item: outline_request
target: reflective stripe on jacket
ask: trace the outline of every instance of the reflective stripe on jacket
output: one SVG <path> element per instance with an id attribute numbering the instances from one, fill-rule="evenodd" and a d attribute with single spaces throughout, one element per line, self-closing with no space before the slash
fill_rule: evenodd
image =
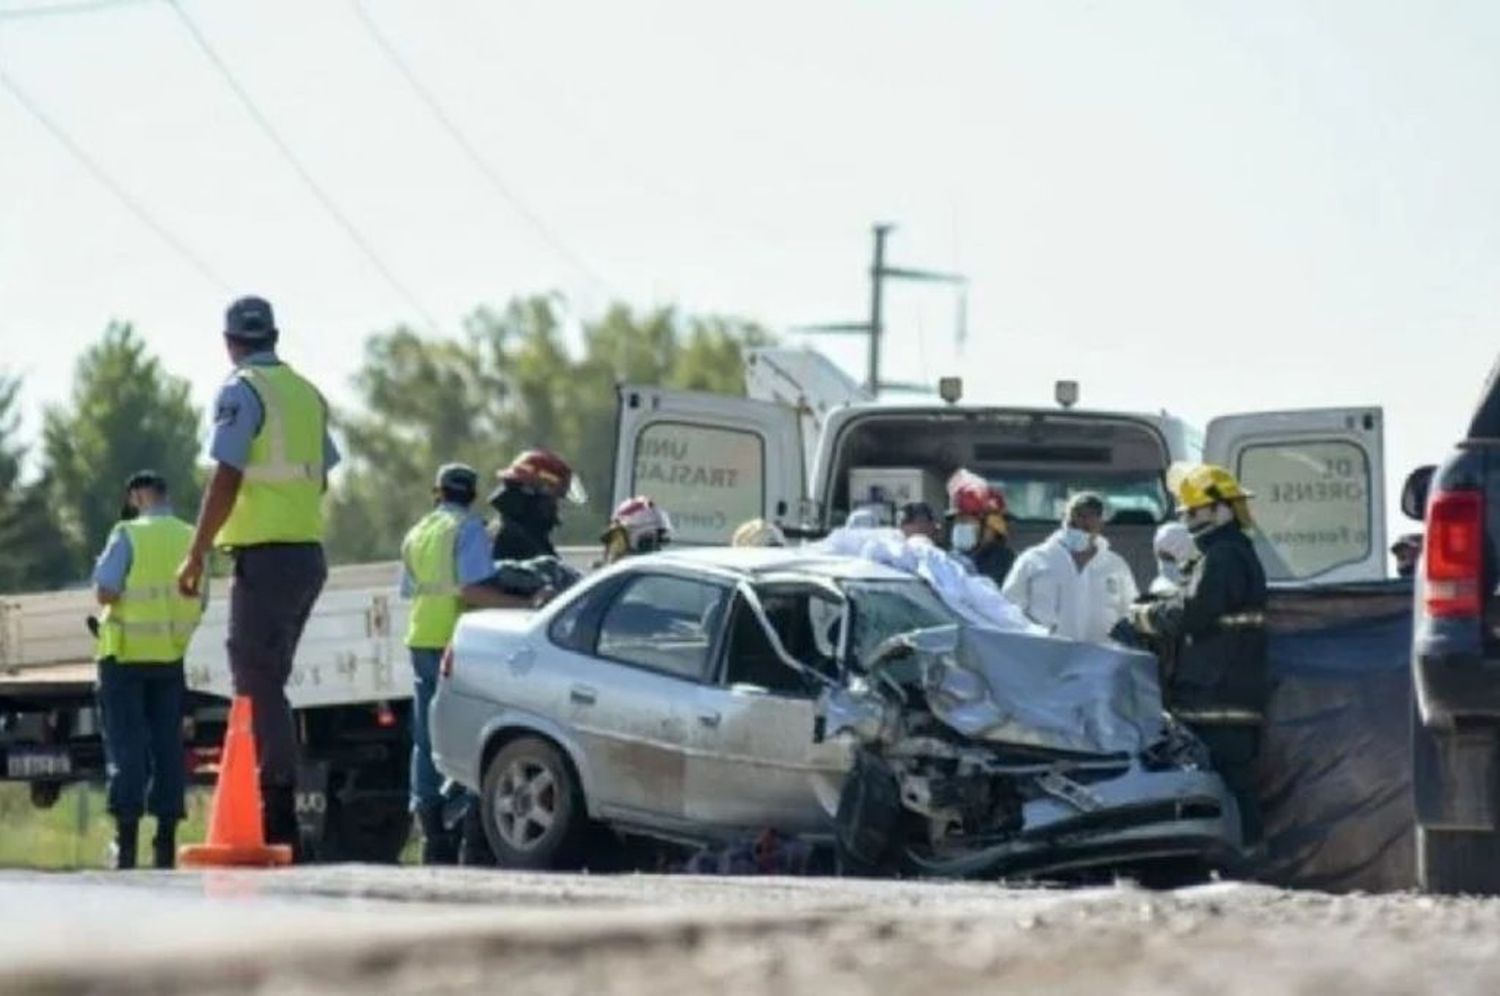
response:
<path id="1" fill-rule="evenodd" d="M 272 366 L 243 366 L 236 372 L 256 393 L 263 405 L 264 421 L 252 443 L 242 482 L 232 512 L 214 540 L 218 546 L 235 547 L 266 544 L 320 542 L 323 536 L 324 444 L 327 419 L 326 405 L 315 387 L 284 364 Z"/>
<path id="2" fill-rule="evenodd" d="M 176 572 L 192 544 L 193 527 L 172 515 L 146 517 L 122 523 L 115 527 L 126 531 L 130 543 L 131 565 L 118 601 L 106 607 L 100 620 L 97 653 L 100 659 L 111 657 L 121 663 L 172 663 L 182 660 L 203 613 L 201 598 L 180 596 L 176 584 Z"/>

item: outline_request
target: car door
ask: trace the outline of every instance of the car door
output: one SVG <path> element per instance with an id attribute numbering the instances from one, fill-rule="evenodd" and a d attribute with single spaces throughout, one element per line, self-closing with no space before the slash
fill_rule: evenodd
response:
<path id="1" fill-rule="evenodd" d="M 737 597 L 715 681 L 697 690 L 687 765 L 686 812 L 693 821 L 725 833 L 773 828 L 788 833 L 827 833 L 851 755 L 847 741 L 815 742 L 817 685 L 808 683 L 780 660 L 760 621 L 743 599 Z M 842 627 L 830 640 L 842 645 Z M 747 667 L 751 655 L 760 659 Z"/>
<path id="2" fill-rule="evenodd" d="M 1271 582 L 1286 584 L 1330 583 L 1381 580 L 1386 576 L 1386 561 L 1382 410 L 1374 407 L 1241 414 L 1218 418 L 1209 423 L 1205 441 L 1205 460 L 1228 468 L 1255 496 L 1250 508 L 1257 524 L 1256 543 Z"/>
<path id="3" fill-rule="evenodd" d="M 756 517 L 789 524 L 798 518 L 805 485 L 797 410 L 782 404 L 721 395 L 628 385 L 620 387 L 614 489 L 615 505 L 634 494 L 646 494 L 671 514 L 677 543 L 707 545 L 726 544 L 738 524 Z"/>
<path id="4" fill-rule="evenodd" d="M 595 807 L 602 815 L 669 828 L 683 821 L 686 753 L 689 745 L 689 717 L 695 705 L 695 695 L 716 660 L 730 590 L 725 582 L 642 570 L 620 584 L 591 638 L 593 653 L 575 667 L 564 713 L 565 721 L 586 754 L 592 777 Z M 570 643 L 569 633 L 553 633 L 554 642 Z"/>

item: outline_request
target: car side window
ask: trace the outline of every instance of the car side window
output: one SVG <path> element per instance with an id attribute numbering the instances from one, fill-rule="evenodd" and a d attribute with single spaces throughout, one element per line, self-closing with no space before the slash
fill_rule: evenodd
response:
<path id="1" fill-rule="evenodd" d="M 803 590 L 760 590 L 759 597 L 767 619 L 789 655 L 801 663 L 831 678 L 837 675 L 837 654 L 843 613 L 840 604 L 820 593 Z M 782 661 L 775 651 L 758 618 L 743 599 L 737 599 L 733 622 L 726 650 L 725 685 L 746 684 L 762 687 L 773 693 L 797 697 L 813 697 L 818 689 L 814 682 Z"/>
<path id="2" fill-rule="evenodd" d="M 727 588 L 705 582 L 663 574 L 644 574 L 634 577 L 605 612 L 599 630 L 596 655 L 691 680 L 704 679 L 729 595 Z"/>
<path id="3" fill-rule="evenodd" d="M 617 578 L 594 586 L 583 592 L 557 614 L 549 626 L 548 635 L 551 642 L 561 648 L 581 654 L 590 655 L 594 653 L 594 645 L 604 611 L 627 579 Z"/>

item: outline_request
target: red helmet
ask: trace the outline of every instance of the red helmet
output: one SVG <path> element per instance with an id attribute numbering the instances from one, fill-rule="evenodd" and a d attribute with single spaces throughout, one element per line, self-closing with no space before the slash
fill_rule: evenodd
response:
<path id="1" fill-rule="evenodd" d="M 587 494 L 582 484 L 566 461 L 550 451 L 538 448 L 526 450 L 519 455 L 507 466 L 497 472 L 497 476 L 503 483 L 531 489 L 557 499 L 580 505 L 587 502 Z"/>
<path id="2" fill-rule="evenodd" d="M 671 521 L 665 510 L 656 505 L 649 497 L 637 496 L 624 501 L 615 509 L 610 522 L 611 531 L 616 528 L 624 530 L 630 549 L 639 550 L 643 540 L 649 538 L 655 541 L 655 545 L 659 546 L 669 540 L 673 531 Z"/>
<path id="3" fill-rule="evenodd" d="M 1006 505 L 1003 493 L 976 474 L 965 469 L 961 469 L 951 476 L 947 484 L 949 499 L 948 515 L 978 518 L 984 518 L 994 515 L 1004 516 Z"/>

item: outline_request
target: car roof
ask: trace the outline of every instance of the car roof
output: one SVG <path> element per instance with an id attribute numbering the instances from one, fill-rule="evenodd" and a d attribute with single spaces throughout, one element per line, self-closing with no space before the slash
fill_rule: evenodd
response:
<path id="1" fill-rule="evenodd" d="M 862 558 L 828 555 L 810 547 L 762 547 L 744 548 L 722 547 L 695 547 L 674 549 L 630 560 L 629 563 L 645 567 L 652 563 L 698 569 L 708 568 L 740 574 L 748 577 L 784 573 L 801 573 L 841 580 L 911 580 L 913 575 Z"/>

